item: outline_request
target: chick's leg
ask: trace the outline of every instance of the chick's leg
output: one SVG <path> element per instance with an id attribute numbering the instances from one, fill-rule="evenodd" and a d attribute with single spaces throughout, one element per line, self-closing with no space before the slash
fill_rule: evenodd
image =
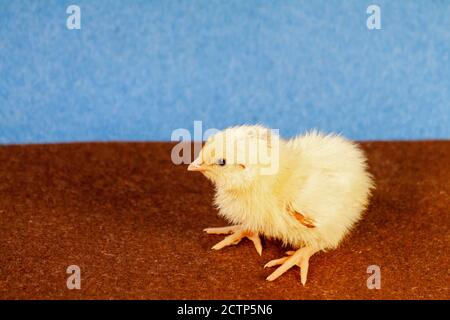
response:
<path id="1" fill-rule="evenodd" d="M 245 230 L 240 225 L 225 227 L 213 228 L 207 228 L 203 230 L 208 234 L 231 234 L 225 238 L 220 242 L 213 246 L 212 249 L 219 250 L 227 246 L 234 245 L 238 244 L 243 238 L 247 238 L 252 241 L 259 255 L 263 254 L 262 253 L 262 247 L 260 239 L 258 234 Z"/>
<path id="2" fill-rule="evenodd" d="M 287 253 L 288 257 L 284 257 L 282 258 L 269 261 L 263 268 L 272 267 L 278 265 L 282 265 L 266 278 L 266 280 L 271 281 L 276 279 L 292 267 L 296 265 L 300 267 L 301 284 L 305 285 L 307 279 L 307 275 L 309 266 L 309 258 L 318 251 L 308 247 L 304 247 L 295 251 L 288 251 Z"/>

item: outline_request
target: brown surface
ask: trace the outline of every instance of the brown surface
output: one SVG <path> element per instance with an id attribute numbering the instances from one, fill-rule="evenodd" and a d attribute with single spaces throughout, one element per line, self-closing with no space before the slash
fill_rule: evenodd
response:
<path id="1" fill-rule="evenodd" d="M 200 174 L 188 173 L 185 166 L 173 166 L 170 161 L 170 143 L 131 143 L 0 146 L 0 298 L 123 298 L 172 299 L 176 298 L 243 299 L 345 299 L 450 298 L 449 254 L 450 146 L 448 142 L 373 142 L 364 144 L 378 188 L 365 218 L 338 250 L 319 254 L 311 259 L 310 271 L 306 288 L 300 284 L 298 269 L 292 269 L 272 284 L 263 279 L 273 271 L 262 267 L 268 261 L 282 256 L 284 251 L 278 242 L 265 240 L 262 258 L 258 256 L 252 244 L 246 240 L 237 246 L 216 252 L 209 249 L 223 237 L 203 234 L 202 228 L 225 225 L 211 205 L 212 187 Z M 80 265 L 82 273 L 82 289 L 70 291 L 66 287 L 66 267 L 72 264 Z M 373 264 L 380 265 L 382 274 L 381 290 L 367 290 L 367 267 Z"/>

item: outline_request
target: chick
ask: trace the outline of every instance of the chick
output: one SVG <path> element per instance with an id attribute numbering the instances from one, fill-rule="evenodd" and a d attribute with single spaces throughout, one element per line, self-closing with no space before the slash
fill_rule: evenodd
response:
<path id="1" fill-rule="evenodd" d="M 216 185 L 214 202 L 218 209 L 220 215 L 230 222 L 233 226 L 204 229 L 209 234 L 231 234 L 211 248 L 216 250 L 239 243 L 243 238 L 249 238 L 255 245 L 257 251 L 261 256 L 262 250 L 260 236 L 281 240 L 284 245 L 296 249 L 287 252 L 287 256 L 268 262 L 264 267 L 280 266 L 266 278 L 271 282 L 295 265 L 300 266 L 300 278 L 302 285 L 306 283 L 310 257 L 318 252 L 336 248 L 344 237 L 361 217 L 368 204 L 370 195 L 374 185 L 371 175 L 367 171 L 366 158 L 360 148 L 354 143 L 336 135 L 325 135 L 315 131 L 284 141 L 276 133 L 262 126 L 240 126 L 227 129 L 216 134 L 208 139 L 196 159 L 189 165 L 188 170 L 201 172 Z"/>

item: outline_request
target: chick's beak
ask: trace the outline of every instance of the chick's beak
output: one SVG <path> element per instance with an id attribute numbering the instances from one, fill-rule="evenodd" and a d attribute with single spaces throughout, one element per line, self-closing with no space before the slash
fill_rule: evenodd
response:
<path id="1" fill-rule="evenodd" d="M 202 172 L 206 170 L 206 168 L 205 166 L 198 163 L 196 162 L 198 161 L 196 161 L 192 162 L 188 167 L 187 170 L 190 171 L 197 171 Z"/>

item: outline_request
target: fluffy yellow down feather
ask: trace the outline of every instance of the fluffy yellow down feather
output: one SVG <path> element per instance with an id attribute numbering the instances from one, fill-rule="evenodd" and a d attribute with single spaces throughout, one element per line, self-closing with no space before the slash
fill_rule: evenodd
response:
<path id="1" fill-rule="evenodd" d="M 301 283 L 306 284 L 309 257 L 318 251 L 336 248 L 344 237 L 361 217 L 368 204 L 371 191 L 374 187 L 373 179 L 367 170 L 366 157 L 357 144 L 337 135 L 326 135 L 315 131 L 287 140 L 280 138 L 276 132 L 261 126 L 240 126 L 226 129 L 209 138 L 195 161 L 189 166 L 188 170 L 201 172 L 214 183 L 216 191 L 214 202 L 218 209 L 220 215 L 234 225 L 230 227 L 210 228 L 204 230 L 211 234 L 232 234 L 212 248 L 220 249 L 228 245 L 237 244 L 242 238 L 247 237 L 254 242 L 257 251 L 261 254 L 262 248 L 259 236 L 281 240 L 284 245 L 293 247 L 297 251 L 289 251 L 286 257 L 270 261 L 265 267 L 282 265 L 266 279 L 274 280 L 291 267 L 297 264 L 301 269 Z"/>

